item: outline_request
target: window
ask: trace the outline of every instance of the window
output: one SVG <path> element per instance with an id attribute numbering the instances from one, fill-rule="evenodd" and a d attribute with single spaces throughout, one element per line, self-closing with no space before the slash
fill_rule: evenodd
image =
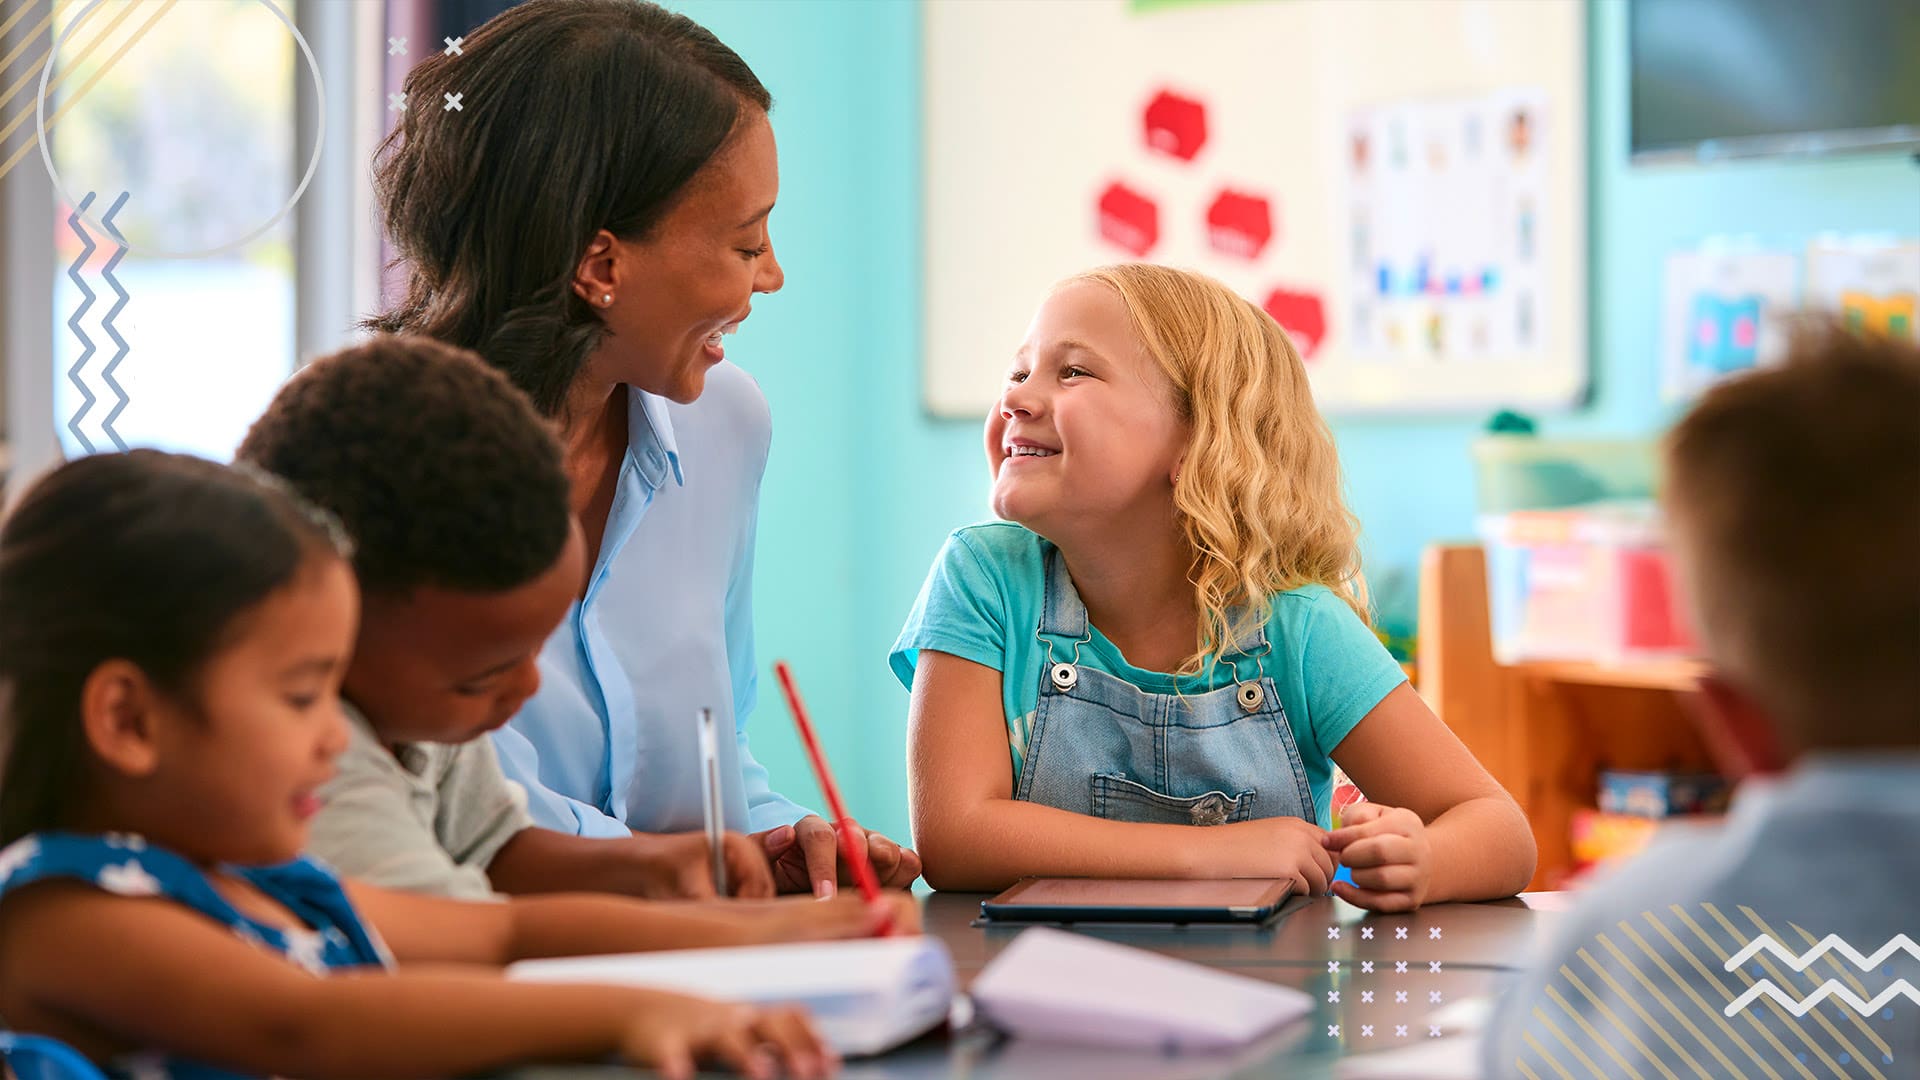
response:
<path id="1" fill-rule="evenodd" d="M 246 244 L 232 245 L 272 220 L 291 199 L 312 147 L 295 147 L 296 79 L 311 78 L 288 24 L 260 0 L 88 4 L 77 0 L 56 5 L 53 31 L 61 36 L 45 106 L 52 157 L 65 191 L 55 193 L 53 400 L 56 431 L 68 456 L 124 444 L 155 446 L 226 459 L 295 363 L 294 219 L 290 212 Z M 123 253 L 107 231 L 108 215 L 132 249 Z M 70 218 L 83 202 L 88 210 L 76 229 Z M 279 0 L 291 20 L 296 0 Z M 122 292 L 127 299 L 107 326 Z"/>

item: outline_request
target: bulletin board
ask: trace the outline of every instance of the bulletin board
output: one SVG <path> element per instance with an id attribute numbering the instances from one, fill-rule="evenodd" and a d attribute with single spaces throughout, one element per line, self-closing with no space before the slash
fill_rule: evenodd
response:
<path id="1" fill-rule="evenodd" d="M 935 415 L 978 417 L 992 404 L 1033 311 L 1051 283 L 1080 269 L 1138 257 L 1214 275 L 1275 316 L 1306 358 L 1318 402 L 1329 412 L 1482 410 L 1492 405 L 1550 409 L 1579 401 L 1586 389 L 1584 5 L 1575 0 L 1082 0 L 1041 4 L 934 0 L 925 7 L 925 400 Z"/>

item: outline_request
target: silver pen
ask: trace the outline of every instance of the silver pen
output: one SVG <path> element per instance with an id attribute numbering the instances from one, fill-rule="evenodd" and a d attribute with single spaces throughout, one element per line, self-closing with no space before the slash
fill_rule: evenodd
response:
<path id="1" fill-rule="evenodd" d="M 722 808 L 719 751 L 713 711 L 709 708 L 700 708 L 698 715 L 698 741 L 701 765 L 703 815 L 715 896 L 728 897 L 728 890 L 724 850 L 724 813 Z"/>

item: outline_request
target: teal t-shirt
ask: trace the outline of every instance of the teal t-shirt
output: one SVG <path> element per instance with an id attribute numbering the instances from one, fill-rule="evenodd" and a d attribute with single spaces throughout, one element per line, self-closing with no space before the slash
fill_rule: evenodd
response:
<path id="1" fill-rule="evenodd" d="M 1023 526 L 997 521 L 952 532 L 933 566 L 890 654 L 891 669 L 910 688 L 921 649 L 951 654 L 1000 671 L 1012 766 L 1017 782 L 1036 709 L 1046 646 L 1036 635 L 1045 598 L 1045 563 L 1050 544 Z M 1368 627 L 1343 600 L 1323 586 L 1313 585 L 1275 594 L 1266 633 L 1272 650 L 1262 658 L 1265 674 L 1275 682 L 1325 827 L 1329 822 L 1332 751 L 1372 708 L 1406 679 L 1402 670 Z M 1080 663 L 1155 694 L 1206 692 L 1235 682 L 1235 670 L 1226 664 L 1208 665 L 1200 675 L 1183 677 L 1133 667 L 1096 626 L 1079 654 Z M 1241 678 L 1253 675 L 1248 660 L 1238 660 Z M 1071 659 L 1056 646 L 1056 660 Z"/>

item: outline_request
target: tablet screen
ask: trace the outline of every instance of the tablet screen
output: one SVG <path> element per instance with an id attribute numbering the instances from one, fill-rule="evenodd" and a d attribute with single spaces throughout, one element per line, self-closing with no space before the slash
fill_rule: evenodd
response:
<path id="1" fill-rule="evenodd" d="M 1247 908 L 1272 906 L 1284 898 L 1292 887 L 1289 879 L 1254 879 L 1190 880 L 1038 878 L 1020 882 L 988 903 L 1085 908 Z"/>

